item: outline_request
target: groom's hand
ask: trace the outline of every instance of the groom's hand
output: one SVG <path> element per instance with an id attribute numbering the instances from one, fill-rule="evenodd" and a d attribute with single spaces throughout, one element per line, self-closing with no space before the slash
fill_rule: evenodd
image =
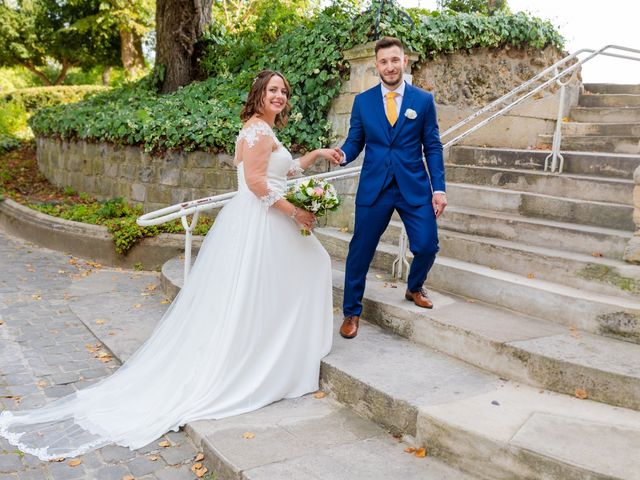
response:
<path id="1" fill-rule="evenodd" d="M 433 193 L 432 203 L 436 218 L 437 220 L 441 216 L 445 209 L 447 205 L 446 194 L 442 193 Z"/>
<path id="2" fill-rule="evenodd" d="M 335 153 L 336 151 L 336 155 L 337 163 L 334 164 L 339 166 L 344 164 L 345 160 L 346 160 L 345 155 L 341 148 L 336 146 L 334 148 Z"/>

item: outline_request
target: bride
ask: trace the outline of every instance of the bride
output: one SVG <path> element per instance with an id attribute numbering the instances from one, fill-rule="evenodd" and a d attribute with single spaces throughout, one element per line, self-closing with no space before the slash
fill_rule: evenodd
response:
<path id="1" fill-rule="evenodd" d="M 148 340 L 114 374 L 98 383 L 37 409 L 0 413 L 0 435 L 24 452 L 35 455 L 42 460 L 76 456 L 112 443 L 136 449 L 147 445 L 168 431 L 199 419 L 217 419 L 255 410 L 280 399 L 300 396 L 318 389 L 320 361 L 330 350 L 332 342 L 332 298 L 330 257 L 314 236 L 301 236 L 300 227 L 310 229 L 316 220 L 313 214 L 296 208 L 284 198 L 287 176 L 300 172 L 322 157 L 337 164 L 336 151 L 328 149 L 315 150 L 296 160 L 278 140 L 272 128 L 286 125 L 289 109 L 290 87 L 284 76 L 276 71 L 263 71 L 256 77 L 241 115 L 244 125 L 236 141 L 236 160 L 238 175 L 238 194 L 220 211 L 214 226 L 205 237 L 187 282 L 161 319 Z"/>

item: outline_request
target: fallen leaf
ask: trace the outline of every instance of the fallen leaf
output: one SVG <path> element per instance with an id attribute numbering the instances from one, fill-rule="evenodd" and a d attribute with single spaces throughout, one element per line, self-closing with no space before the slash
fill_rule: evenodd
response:
<path id="1" fill-rule="evenodd" d="M 94 322 L 98 325 L 102 325 L 107 321 L 104 319 L 98 319 Z"/>
<path id="2" fill-rule="evenodd" d="M 3 325 L 4 323 L 4 321 L 2 320 L 0 320 L 0 325 Z"/>
<path id="3" fill-rule="evenodd" d="M 246 439 L 253 439 L 255 436 L 256 435 L 250 432 L 246 432 L 243 434 L 243 438 Z"/>
<path id="4" fill-rule="evenodd" d="M 474 303 L 477 302 L 473 299 L 467 299 L 467 302 L 470 303 Z"/>
<path id="5" fill-rule="evenodd" d="M 527 276 L 528 279 L 532 279 L 534 278 L 534 274 L 532 273 L 528 273 Z"/>
<path id="6" fill-rule="evenodd" d="M 423 458 L 426 457 L 426 450 L 423 446 L 422 448 L 420 448 L 415 452 L 415 456 L 419 458 Z"/>
<path id="7" fill-rule="evenodd" d="M 146 290 L 151 291 L 155 291 L 157 287 L 157 285 L 155 284 L 149 284 L 146 286 Z"/>
<path id="8" fill-rule="evenodd" d="M 115 331 L 109 331 L 108 334 L 109 336 L 113 336 L 117 334 Z"/>
<path id="9" fill-rule="evenodd" d="M 67 458 L 63 457 L 59 457 L 57 458 L 55 458 L 48 461 L 52 462 L 62 462 Z"/>
<path id="10" fill-rule="evenodd" d="M 161 302 L 160 300 L 160 304 L 169 304 L 170 302 L 170 300 L 168 299 L 163 299 Z"/>
<path id="11" fill-rule="evenodd" d="M 199 462 L 203 460 L 204 460 L 205 457 L 203 453 L 201 452 L 199 453 L 198 453 L 194 459 L 195 462 Z"/>
<path id="12" fill-rule="evenodd" d="M 378 279 L 382 279 L 383 277 L 383 275 L 377 274 L 374 276 Z"/>
<path id="13" fill-rule="evenodd" d="M 135 477 L 131 475 L 127 474 L 122 477 L 122 480 L 135 480 Z"/>
<path id="14" fill-rule="evenodd" d="M 149 455 L 151 456 L 147 457 L 150 461 L 156 461 L 160 458 L 159 457 L 158 455 Z"/>
<path id="15" fill-rule="evenodd" d="M 594 257 L 603 257 L 603 254 L 599 252 L 593 252 L 590 254 Z"/>
<path id="16" fill-rule="evenodd" d="M 576 388 L 575 392 L 575 396 L 580 399 L 586 399 L 588 398 L 588 394 L 584 389 Z"/>
<path id="17" fill-rule="evenodd" d="M 134 304 L 133 307 L 136 308 L 140 308 L 141 306 L 141 304 Z"/>
<path id="18" fill-rule="evenodd" d="M 408 447 L 404 449 L 404 452 L 408 453 L 412 453 L 416 452 L 416 448 L 412 447 Z"/>
<path id="19" fill-rule="evenodd" d="M 208 470 L 207 468 L 203 466 L 202 468 L 198 469 L 194 472 L 195 474 L 198 478 L 202 478 L 207 472 Z"/>
<path id="20" fill-rule="evenodd" d="M 72 258 L 69 259 L 68 263 L 74 265 L 78 264 L 76 259 L 72 257 Z"/>
<path id="21" fill-rule="evenodd" d="M 158 443 L 159 446 L 164 448 L 171 447 L 171 443 L 167 440 L 165 440 Z"/>
<path id="22" fill-rule="evenodd" d="M 47 386 L 49 384 L 46 381 L 42 380 L 38 381 L 35 385 L 42 388 Z"/>
<path id="23" fill-rule="evenodd" d="M 74 467 L 75 467 L 81 464 L 82 462 L 82 460 L 78 459 L 73 459 L 68 462 L 67 462 L 69 466 Z"/>
<path id="24" fill-rule="evenodd" d="M 34 294 L 30 296 L 35 300 L 41 300 L 41 295 L 37 294 Z"/>
<path id="25" fill-rule="evenodd" d="M 64 270 L 58 270 L 58 273 L 60 274 L 64 274 L 67 272 Z"/>
<path id="26" fill-rule="evenodd" d="M 345 233 L 349 232 L 348 231 L 348 227 L 342 227 L 341 229 L 340 227 L 340 232 Z"/>
<path id="27" fill-rule="evenodd" d="M 202 463 L 196 463 L 191 467 L 191 471 L 196 472 L 194 471 L 203 467 Z"/>
<path id="28" fill-rule="evenodd" d="M 326 395 L 326 393 L 322 391 L 319 391 L 314 394 L 314 396 L 315 398 L 320 399 L 325 397 Z"/>

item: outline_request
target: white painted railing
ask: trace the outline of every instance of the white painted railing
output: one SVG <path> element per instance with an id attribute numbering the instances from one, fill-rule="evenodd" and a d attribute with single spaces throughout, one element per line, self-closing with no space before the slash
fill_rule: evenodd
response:
<path id="1" fill-rule="evenodd" d="M 557 83 L 561 87 L 557 122 L 554 137 L 552 151 L 545 161 L 545 170 L 561 173 L 563 164 L 560 152 L 561 136 L 561 126 L 563 115 L 565 85 L 572 79 L 562 82 L 562 78 L 576 73 L 580 66 L 598 56 L 605 56 L 640 61 L 640 56 L 634 56 L 612 52 L 611 50 L 640 55 L 640 50 L 616 45 L 607 45 L 598 50 L 582 49 L 565 57 L 506 94 L 452 126 L 441 134 L 442 139 L 467 126 L 486 113 L 496 109 L 513 97 L 516 97 L 503 107 L 443 144 L 443 149 L 446 153 L 450 147 L 512 109 L 537 93 Z M 197 223 L 200 212 L 222 207 L 238 192 L 230 192 L 174 205 L 145 214 L 136 219 L 139 226 L 157 225 L 180 218 L 185 229 L 185 252 L 184 279 L 188 277 L 191 261 L 192 232 Z M 398 256 L 393 263 L 392 274 L 397 278 L 402 278 L 410 265 L 407 260 L 408 240 L 404 226 L 400 235 Z M 308 176 L 328 180 L 337 180 L 359 176 L 362 167 L 357 166 Z M 189 215 L 193 215 L 191 223 L 186 220 Z M 546 80 L 541 81 L 548 74 L 553 75 Z M 300 179 L 289 180 L 290 185 Z M 537 82 L 541 83 L 528 91 Z M 583 59 L 578 57 L 587 54 Z M 551 164 L 547 165 L 550 158 Z"/>

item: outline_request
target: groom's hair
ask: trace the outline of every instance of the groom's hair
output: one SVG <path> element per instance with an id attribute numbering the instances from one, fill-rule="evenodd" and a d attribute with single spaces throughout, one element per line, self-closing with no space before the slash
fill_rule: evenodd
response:
<path id="1" fill-rule="evenodd" d="M 380 49 L 385 49 L 395 46 L 399 47 L 404 53 L 404 47 L 402 43 L 398 38 L 392 37 L 387 36 L 380 39 L 376 42 L 375 47 L 375 52 L 376 56 Z"/>

